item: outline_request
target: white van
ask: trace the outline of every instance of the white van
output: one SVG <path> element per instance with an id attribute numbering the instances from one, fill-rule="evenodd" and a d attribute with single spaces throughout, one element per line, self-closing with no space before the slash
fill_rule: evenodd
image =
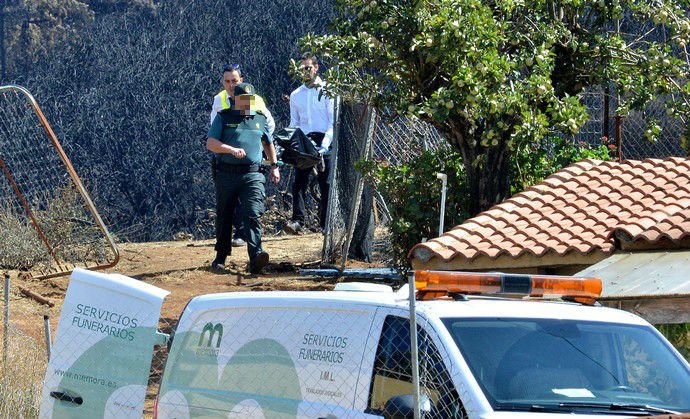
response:
<path id="1" fill-rule="evenodd" d="M 443 418 L 466 418 L 561 417 L 565 414 L 577 414 L 581 417 L 630 417 L 690 411 L 690 366 L 653 326 L 633 314 L 592 304 L 589 286 L 572 279 L 536 277 L 521 275 L 443 273 L 434 287 L 428 280 L 416 306 L 420 378 L 424 417 Z M 181 316 L 171 346 L 156 405 L 156 418 L 395 418 L 412 417 L 412 375 L 408 294 L 404 289 L 397 293 L 388 287 L 345 284 L 331 292 L 254 292 L 205 295 L 192 299 Z M 533 298 L 551 292 L 590 304 Z M 503 297 L 482 295 L 495 292 Z"/>

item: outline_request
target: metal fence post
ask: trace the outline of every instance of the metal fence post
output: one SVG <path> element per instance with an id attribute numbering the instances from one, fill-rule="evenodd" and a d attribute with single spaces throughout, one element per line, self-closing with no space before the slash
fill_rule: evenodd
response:
<path id="1" fill-rule="evenodd" d="M 9 273 L 6 272 L 4 275 L 5 282 L 4 293 L 4 300 L 5 304 L 4 311 L 4 324 L 3 347 L 3 361 L 5 368 L 7 365 L 7 361 L 9 341 L 9 313 L 10 315 L 9 306 L 10 277 Z"/>
<path id="2" fill-rule="evenodd" d="M 45 341 L 46 344 L 47 360 L 50 361 L 51 355 L 52 345 L 50 325 L 50 316 L 48 315 L 44 315 L 43 317 L 44 321 Z"/>
<path id="3" fill-rule="evenodd" d="M 439 225 L 439 237 L 443 235 L 444 231 L 445 212 L 445 208 L 447 187 L 447 175 L 444 173 L 437 173 L 437 179 L 441 180 L 442 182 L 441 203 Z"/>
<path id="4" fill-rule="evenodd" d="M 623 158 L 622 145 L 622 116 L 618 114 L 615 117 L 615 134 L 616 150 L 617 158 L 618 162 L 622 162 Z"/>
<path id="5" fill-rule="evenodd" d="M 417 331 L 416 314 L 416 297 L 415 276 L 414 273 L 409 276 L 409 309 L 411 345 L 411 364 L 412 370 L 413 392 L 414 416 L 415 419 L 421 419 L 420 398 L 420 389 L 419 368 Z"/>

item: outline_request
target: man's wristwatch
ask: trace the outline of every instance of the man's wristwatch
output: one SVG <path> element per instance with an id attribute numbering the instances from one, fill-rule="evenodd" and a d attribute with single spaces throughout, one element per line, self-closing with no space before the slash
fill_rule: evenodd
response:
<path id="1" fill-rule="evenodd" d="M 272 162 L 271 164 L 271 168 L 278 168 L 279 166 L 277 162 Z"/>

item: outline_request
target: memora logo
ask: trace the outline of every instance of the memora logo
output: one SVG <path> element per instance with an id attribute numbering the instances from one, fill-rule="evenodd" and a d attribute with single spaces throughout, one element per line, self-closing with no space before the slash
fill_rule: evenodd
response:
<path id="1" fill-rule="evenodd" d="M 223 327 L 221 323 L 214 324 L 210 322 L 205 324 L 200 335 L 196 351 L 196 354 L 200 356 L 209 355 L 217 356 L 218 354 L 223 334 Z"/>

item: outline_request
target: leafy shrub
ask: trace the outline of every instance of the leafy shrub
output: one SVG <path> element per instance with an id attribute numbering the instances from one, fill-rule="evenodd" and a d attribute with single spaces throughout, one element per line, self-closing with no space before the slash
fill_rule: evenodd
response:
<path id="1" fill-rule="evenodd" d="M 436 174 L 442 172 L 447 174 L 448 178 L 445 224 L 446 230 L 461 223 L 470 216 L 467 183 L 460 153 L 447 147 L 436 151 L 426 151 L 417 158 L 404 164 L 394 165 L 378 162 L 362 162 L 359 166 L 369 178 L 374 181 L 386 200 L 391 217 L 390 230 L 394 263 L 399 268 L 409 268 L 408 251 L 424 238 L 433 238 L 438 236 L 438 227 L 440 212 L 441 182 L 436 178 Z M 536 147 L 523 147 L 511 163 L 511 192 L 516 193 L 542 180 L 549 175 L 577 161 L 588 158 L 609 160 L 609 156 L 607 146 L 591 147 L 583 143 L 577 143 L 558 137 L 553 137 L 548 141 L 543 141 Z"/>
<path id="2" fill-rule="evenodd" d="M 585 143 L 576 143 L 563 137 L 553 136 L 539 143 L 523 144 L 511 163 L 511 194 L 517 193 L 539 182 L 548 176 L 575 162 L 586 159 L 610 160 L 609 149 L 604 145 L 593 147 Z"/>
<path id="3" fill-rule="evenodd" d="M 690 324 L 687 323 L 683 324 L 675 324 L 657 325 L 658 330 L 669 340 L 684 357 L 690 361 Z"/>
<path id="4" fill-rule="evenodd" d="M 445 173 L 448 177 L 445 226 L 457 225 L 467 218 L 467 196 L 465 176 L 462 167 L 462 159 L 458 152 L 447 147 L 440 150 L 423 152 L 418 158 L 405 164 L 391 165 L 381 162 L 366 162 L 360 164 L 360 169 L 377 184 L 378 189 L 386 200 L 391 217 L 389 228 L 390 230 L 394 263 L 399 268 L 406 268 L 409 264 L 407 257 L 409 249 L 424 238 L 437 237 L 440 213 L 441 182 L 437 178 L 437 173 Z"/>

